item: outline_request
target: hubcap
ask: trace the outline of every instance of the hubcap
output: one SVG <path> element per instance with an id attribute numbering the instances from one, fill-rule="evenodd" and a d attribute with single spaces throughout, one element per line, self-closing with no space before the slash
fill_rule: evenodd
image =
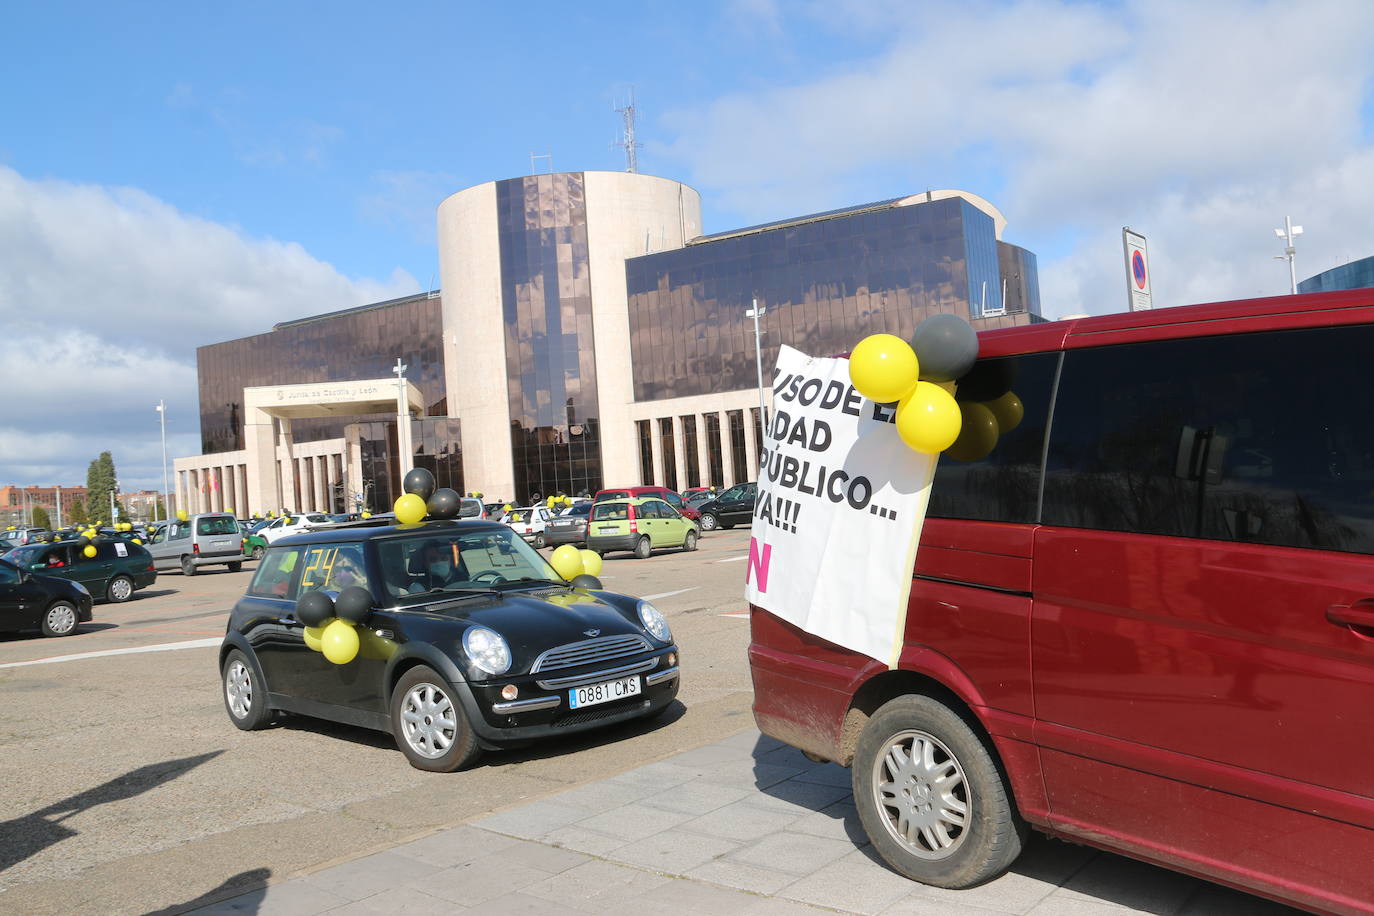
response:
<path id="1" fill-rule="evenodd" d="M 49 610 L 47 616 L 47 623 L 50 630 L 58 634 L 66 634 L 76 627 L 77 619 L 76 612 L 72 607 L 65 605 L 57 605 Z"/>
<path id="2" fill-rule="evenodd" d="M 873 765 L 873 795 L 887 831 L 909 852 L 922 859 L 942 859 L 954 853 L 965 839 L 971 794 L 960 764 L 945 745 L 929 734 L 909 729 L 896 735 L 888 743 L 887 751 Z"/>
<path id="3" fill-rule="evenodd" d="M 226 696 L 231 713 L 236 718 L 241 719 L 247 716 L 252 704 L 252 686 L 250 673 L 245 665 L 240 661 L 236 660 L 230 666 L 226 674 L 225 681 Z"/>
<path id="4" fill-rule="evenodd" d="M 457 735 L 456 713 L 451 701 L 442 690 L 433 684 L 422 683 L 413 687 L 405 694 L 401 705 L 402 733 L 409 747 L 421 756 L 432 759 L 442 756 L 452 745 Z"/>
<path id="5" fill-rule="evenodd" d="M 118 579 L 112 584 L 111 589 L 113 597 L 117 600 L 124 600 L 128 598 L 132 591 L 131 584 L 128 580 L 122 579 Z"/>

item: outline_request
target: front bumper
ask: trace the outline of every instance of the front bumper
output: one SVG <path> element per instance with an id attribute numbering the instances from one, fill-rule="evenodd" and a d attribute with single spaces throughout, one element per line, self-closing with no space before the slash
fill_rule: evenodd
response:
<path id="1" fill-rule="evenodd" d="M 602 536 L 594 533 L 587 536 L 587 544 L 589 548 L 600 553 L 615 551 L 633 551 L 640 537 L 638 533 L 633 533 L 621 535 L 608 535 Z"/>

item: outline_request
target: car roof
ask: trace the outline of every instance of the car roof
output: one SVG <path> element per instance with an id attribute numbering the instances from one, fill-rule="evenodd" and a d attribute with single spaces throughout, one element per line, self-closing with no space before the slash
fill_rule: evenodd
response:
<path id="1" fill-rule="evenodd" d="M 494 522 L 476 519 L 454 520 L 435 520 L 415 525 L 373 525 L 370 519 L 358 522 L 337 524 L 330 527 L 284 537 L 274 542 L 273 547 L 337 543 L 376 540 L 394 537 L 407 537 L 426 532 L 489 530 L 496 532 L 510 532 L 507 526 Z"/>

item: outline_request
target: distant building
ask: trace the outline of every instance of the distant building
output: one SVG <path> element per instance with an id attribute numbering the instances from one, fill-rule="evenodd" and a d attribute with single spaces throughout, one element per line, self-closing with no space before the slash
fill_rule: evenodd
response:
<path id="1" fill-rule="evenodd" d="M 1298 284 L 1298 292 L 1307 293 L 1366 288 L 1374 288 L 1374 255 L 1329 269 L 1304 280 Z"/>
<path id="2" fill-rule="evenodd" d="M 278 324 L 265 334 L 198 348 L 203 455 L 176 459 L 177 494 L 188 511 L 234 507 L 241 513 L 390 507 L 408 466 L 429 467 L 442 485 L 506 501 L 634 484 L 726 486 L 755 478 L 761 435 L 753 320 L 744 315 L 755 300 L 765 310 L 759 325 L 766 374 L 784 343 L 818 356 L 846 351 L 868 334 L 884 331 L 907 337 L 926 315 L 951 312 L 981 329 L 1042 321 L 1035 254 L 1001 240 L 1006 220 L 991 203 L 967 191 L 933 191 L 704 236 L 699 193 L 674 180 L 627 172 L 571 172 L 487 182 L 449 196 L 437 208 L 442 290 Z M 406 367 L 404 388 L 391 373 L 399 357 Z"/>
<path id="3" fill-rule="evenodd" d="M 163 511 L 158 509 L 158 503 L 162 496 L 161 492 L 154 490 L 140 490 L 142 491 L 120 493 L 119 500 L 125 511 L 127 516 L 125 520 L 142 521 L 150 521 L 165 518 Z M 175 512 L 174 508 L 168 507 L 166 512 Z"/>
<path id="4" fill-rule="evenodd" d="M 41 507 L 46 511 L 53 524 L 59 524 L 69 516 L 70 508 L 76 501 L 84 502 L 88 493 L 86 487 L 40 486 L 22 486 L 6 485 L 0 487 L 0 520 L 3 526 L 29 524 L 32 508 Z"/>

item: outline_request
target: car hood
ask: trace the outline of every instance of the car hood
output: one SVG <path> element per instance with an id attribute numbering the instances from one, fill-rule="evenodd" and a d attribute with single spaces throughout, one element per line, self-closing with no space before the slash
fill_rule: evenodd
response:
<path id="1" fill-rule="evenodd" d="M 499 598 L 471 598 L 428 606 L 425 611 L 468 623 L 485 626 L 501 634 L 510 644 L 514 658 L 513 668 L 526 668 L 537 655 L 553 647 L 599 637 L 632 634 L 644 635 L 652 645 L 655 641 L 638 622 L 634 598 L 624 596 L 551 586 L 546 588 L 506 593 Z"/>

